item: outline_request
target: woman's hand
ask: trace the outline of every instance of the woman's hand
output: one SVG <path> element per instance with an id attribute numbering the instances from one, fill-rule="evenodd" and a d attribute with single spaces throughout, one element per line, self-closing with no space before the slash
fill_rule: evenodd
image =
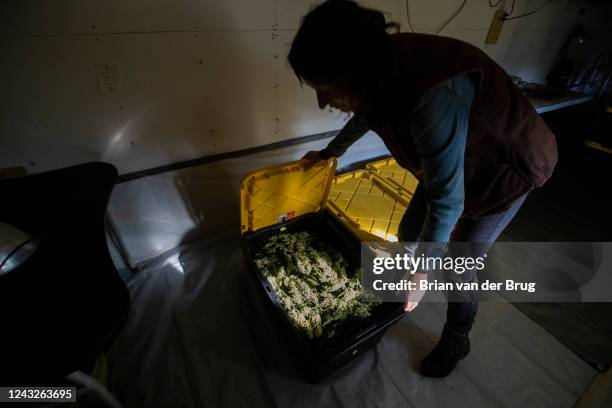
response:
<path id="1" fill-rule="evenodd" d="M 416 289 L 414 290 L 407 290 L 405 300 L 404 309 L 406 312 L 410 312 L 416 308 L 424 296 L 426 291 L 420 289 L 422 281 L 427 282 L 427 273 L 414 273 L 410 279 L 411 282 L 413 282 Z"/>
<path id="2" fill-rule="evenodd" d="M 319 156 L 319 151 L 309 151 L 302 157 L 303 161 L 304 159 L 309 161 L 309 164 L 306 165 L 306 170 L 307 170 L 314 166 L 318 165 L 322 165 L 325 161 L 321 159 L 320 154 Z"/>

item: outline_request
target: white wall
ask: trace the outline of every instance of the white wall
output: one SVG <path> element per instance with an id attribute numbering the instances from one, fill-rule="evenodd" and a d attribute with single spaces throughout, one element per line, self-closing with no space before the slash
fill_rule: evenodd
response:
<path id="1" fill-rule="evenodd" d="M 312 90 L 300 88 L 284 59 L 300 18 L 311 6 L 311 0 L 123 0 L 101 1 L 67 0 L 20 0 L 0 4 L 0 76 L 3 85 L 0 100 L 0 168 L 24 165 L 31 173 L 92 160 L 102 160 L 114 163 L 122 174 L 203 156 L 255 146 L 340 128 L 345 119 L 341 114 L 318 111 Z M 486 0 L 469 0 L 464 10 L 441 34 L 463 39 L 484 49 L 511 73 L 533 81 L 542 81 L 560 45 L 576 23 L 581 22 L 592 36 L 592 47 L 609 44 L 612 16 L 612 6 L 574 0 L 555 0 L 535 15 L 506 23 L 498 44 L 484 47 L 483 42 L 494 12 Z M 417 31 L 433 32 L 460 4 L 462 0 L 409 0 L 411 19 Z M 407 30 L 405 0 L 371 0 L 362 3 L 384 10 Z M 99 93 L 96 82 L 106 64 L 117 68 L 118 88 L 113 92 Z M 515 14 L 534 9 L 544 0 L 517 0 Z M 507 1 L 499 6 L 509 10 L 511 1 Z"/>

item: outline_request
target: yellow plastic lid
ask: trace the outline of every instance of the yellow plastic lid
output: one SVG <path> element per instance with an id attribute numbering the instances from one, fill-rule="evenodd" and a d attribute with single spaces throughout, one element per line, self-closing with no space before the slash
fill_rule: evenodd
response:
<path id="1" fill-rule="evenodd" d="M 263 228 L 306 214 L 320 211 L 325 208 L 331 183 L 335 174 L 336 166 L 336 160 L 332 158 L 323 164 L 306 168 L 309 163 L 306 159 L 252 171 L 245 176 L 241 184 L 241 233 L 256 231 Z"/>
<path id="2" fill-rule="evenodd" d="M 410 199 L 399 193 L 396 189 L 374 173 L 366 170 L 357 170 L 335 177 L 331 186 L 327 207 L 358 239 L 366 242 L 385 241 L 396 242 L 400 222 L 405 212 Z"/>

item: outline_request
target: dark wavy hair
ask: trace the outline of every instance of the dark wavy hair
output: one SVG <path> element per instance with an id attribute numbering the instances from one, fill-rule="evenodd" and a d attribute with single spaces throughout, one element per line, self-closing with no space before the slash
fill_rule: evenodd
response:
<path id="1" fill-rule="evenodd" d="M 369 89 L 377 83 L 390 56 L 390 42 L 389 29 L 394 28 L 399 32 L 399 24 L 392 22 L 387 22 L 383 13 L 379 11 L 362 7 L 352 0 L 329 0 L 313 8 L 302 20 L 300 28 L 294 38 L 288 57 L 289 63 L 301 84 L 305 80 L 318 84 L 334 84 L 342 87 L 355 96 L 367 94 Z"/>

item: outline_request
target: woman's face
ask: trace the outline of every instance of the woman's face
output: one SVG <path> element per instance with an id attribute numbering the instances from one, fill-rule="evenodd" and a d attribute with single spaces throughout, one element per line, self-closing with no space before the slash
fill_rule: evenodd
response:
<path id="1" fill-rule="evenodd" d="M 305 83 L 316 91 L 318 104 L 320 109 L 325 109 L 325 107 L 329 105 L 331 107 L 347 113 L 357 111 L 357 104 L 349 94 L 338 86 L 330 84 L 316 84 L 306 80 Z"/>

